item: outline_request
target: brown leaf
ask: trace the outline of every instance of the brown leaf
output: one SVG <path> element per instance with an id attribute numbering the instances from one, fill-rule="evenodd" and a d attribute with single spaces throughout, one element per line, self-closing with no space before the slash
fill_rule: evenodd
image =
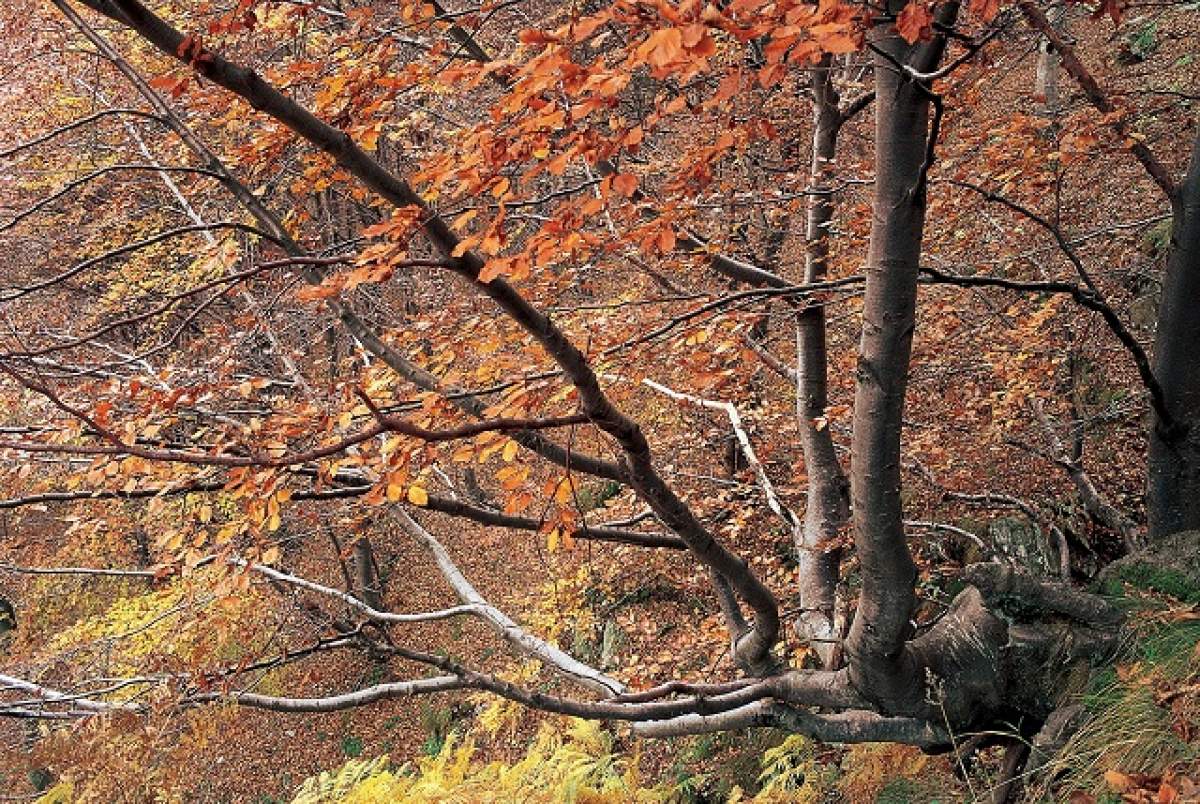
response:
<path id="1" fill-rule="evenodd" d="M 921 39 L 929 39 L 932 35 L 932 16 L 926 5 L 918 0 L 912 0 L 900 13 L 897 18 L 896 25 L 897 32 L 911 45 Z"/>

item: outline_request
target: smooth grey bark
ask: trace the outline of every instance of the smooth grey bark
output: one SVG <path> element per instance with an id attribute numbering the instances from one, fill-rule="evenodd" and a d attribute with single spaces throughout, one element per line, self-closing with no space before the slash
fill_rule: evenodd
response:
<path id="1" fill-rule="evenodd" d="M 371 608 L 382 611 L 386 610 L 383 600 L 383 585 L 378 570 L 371 542 L 366 535 L 361 535 L 354 544 L 354 555 L 355 579 L 358 597 Z"/>
<path id="2" fill-rule="evenodd" d="M 925 74 L 935 68 L 945 47 L 941 39 L 909 46 L 888 22 L 873 31 L 876 94 L 875 187 L 854 405 L 850 479 L 855 544 L 861 570 L 862 592 L 845 647 L 852 685 L 886 711 L 899 713 L 920 705 L 924 687 L 913 651 L 905 650 L 915 598 L 916 569 L 905 538 L 901 493 L 901 435 L 904 403 L 915 323 L 918 272 L 926 207 L 925 177 L 931 102 L 930 91 L 903 71 L 903 64 Z M 952 25 L 959 5 L 949 1 L 938 9 L 938 21 Z M 905 4 L 892 0 L 888 9 L 897 14 Z"/>
<path id="3" fill-rule="evenodd" d="M 1149 535 L 1154 539 L 1180 531 L 1200 528 L 1200 414 L 1200 137 L 1196 137 L 1189 171 L 1172 200 L 1173 222 L 1168 263 L 1163 281 L 1155 342 L 1154 371 L 1162 386 L 1165 402 L 1177 426 L 1168 430 L 1157 417 L 1150 438 L 1148 497 Z"/>
<path id="4" fill-rule="evenodd" d="M 841 551 L 832 547 L 849 518 L 848 483 L 836 454 L 831 434 L 823 419 L 828 404 L 826 324 L 825 306 L 811 303 L 798 313 L 796 327 L 797 351 L 797 407 L 799 434 L 808 480 L 807 505 L 803 521 L 795 530 L 801 612 L 797 627 L 802 638 L 817 640 L 813 646 L 826 668 L 837 664 L 835 610 Z M 810 73 L 815 124 L 813 136 L 810 184 L 816 192 L 810 196 L 806 232 L 805 283 L 819 282 L 826 277 L 829 248 L 829 232 L 834 210 L 832 195 L 821 191 L 830 189 L 838 135 L 843 119 L 838 107 L 839 99 L 832 80 L 833 58 L 827 54 Z"/>
<path id="5" fill-rule="evenodd" d="M 1049 115 L 1058 113 L 1060 103 L 1059 92 L 1059 83 L 1060 59 L 1057 51 L 1049 39 L 1044 37 L 1039 40 L 1035 77 L 1035 95 L 1042 105 L 1042 110 Z M 1047 18 L 1052 26 L 1059 31 L 1064 31 L 1066 16 L 1065 4 L 1055 4 L 1048 9 Z"/>

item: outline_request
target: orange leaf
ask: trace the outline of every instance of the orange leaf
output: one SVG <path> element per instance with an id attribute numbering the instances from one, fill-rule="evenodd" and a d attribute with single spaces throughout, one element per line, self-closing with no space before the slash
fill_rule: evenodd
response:
<path id="1" fill-rule="evenodd" d="M 682 44 L 690 49 L 695 48 L 704 38 L 707 34 L 707 26 L 699 23 L 686 26 L 682 32 Z"/>
<path id="2" fill-rule="evenodd" d="M 932 35 L 932 17 L 927 7 L 918 0 L 912 0 L 900 13 L 897 18 L 896 25 L 897 32 L 911 45 L 920 39 L 929 39 Z"/>
<path id="3" fill-rule="evenodd" d="M 997 15 L 999 8 L 999 0 L 971 0 L 969 7 L 971 12 L 986 22 L 990 22 Z"/>
<path id="4" fill-rule="evenodd" d="M 858 44 L 854 37 L 847 34 L 835 34 L 822 38 L 819 43 L 823 51 L 836 55 L 854 52 L 858 50 Z M 989 3 L 998 2 L 998 0 L 983 0 Z"/>
<path id="5" fill-rule="evenodd" d="M 656 67 L 663 67 L 680 57 L 682 50 L 682 34 L 679 28 L 665 28 L 653 32 L 637 50 L 637 54 Z"/>
<path id="6" fill-rule="evenodd" d="M 637 177 L 631 174 L 618 174 L 612 179 L 612 186 L 625 196 L 632 197 L 637 190 L 638 182 Z"/>
<path id="7" fill-rule="evenodd" d="M 518 35 L 518 40 L 525 44 L 544 44 L 558 42 L 559 38 L 545 31 L 534 29 L 524 29 Z"/>
<path id="8" fill-rule="evenodd" d="M 659 231 L 657 243 L 660 252 L 667 253 L 673 250 L 676 244 L 676 238 L 674 230 L 669 226 L 663 228 Z"/>
<path id="9" fill-rule="evenodd" d="M 719 102 L 727 100 L 739 92 L 741 83 L 742 75 L 740 71 L 735 71 L 726 75 L 721 81 L 714 96 L 714 100 Z"/>
<path id="10" fill-rule="evenodd" d="M 1117 792 L 1122 792 L 1134 786 L 1135 782 L 1130 776 L 1114 770 L 1105 771 L 1104 778 L 1106 783 Z"/>

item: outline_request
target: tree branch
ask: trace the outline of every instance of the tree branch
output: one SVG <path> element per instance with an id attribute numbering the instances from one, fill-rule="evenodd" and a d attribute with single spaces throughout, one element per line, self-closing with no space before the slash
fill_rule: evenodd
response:
<path id="1" fill-rule="evenodd" d="M 1073 46 L 1066 41 L 1037 5 L 1030 0 L 1018 0 L 1017 5 L 1032 28 L 1044 36 L 1060 57 L 1062 65 L 1081 88 L 1091 104 L 1102 113 L 1128 149 L 1140 163 L 1154 182 L 1173 204 L 1177 195 L 1178 188 L 1167 170 L 1156 158 L 1145 143 L 1144 138 L 1132 131 L 1094 77 L 1079 58 Z"/>

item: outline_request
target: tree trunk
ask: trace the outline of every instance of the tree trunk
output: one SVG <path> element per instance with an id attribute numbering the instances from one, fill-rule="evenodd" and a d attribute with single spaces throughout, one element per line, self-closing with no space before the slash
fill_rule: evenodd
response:
<path id="1" fill-rule="evenodd" d="M 1055 115 L 1059 109 L 1059 92 L 1058 83 L 1060 60 L 1056 50 L 1047 38 L 1043 37 L 1039 40 L 1035 82 L 1035 98 L 1041 102 L 1043 111 L 1046 115 Z M 1065 5 L 1057 4 L 1050 7 L 1047 14 L 1048 19 L 1055 28 L 1062 31 L 1065 25 Z"/>
<path id="2" fill-rule="evenodd" d="M 1173 200 L 1173 223 L 1168 263 L 1163 282 L 1155 343 L 1154 371 L 1162 387 L 1167 407 L 1178 426 L 1168 433 L 1157 419 L 1151 433 L 1148 493 L 1149 534 L 1153 539 L 1180 531 L 1200 528 L 1200 429 L 1195 426 L 1200 420 L 1200 219 L 1200 137 L 1196 138 L 1189 171 Z"/>
<path id="3" fill-rule="evenodd" d="M 798 556 L 801 614 L 797 626 L 802 638 L 814 640 L 814 648 L 827 668 L 837 664 L 834 647 L 836 594 L 841 551 L 832 547 L 849 517 L 849 503 L 846 477 L 837 458 L 831 434 L 823 419 L 828 404 L 826 326 L 825 307 L 819 303 L 806 306 L 797 316 L 797 409 L 800 438 L 808 481 L 807 506 L 803 523 L 794 533 Z M 837 94 L 832 81 L 833 58 L 827 54 L 811 72 L 815 119 L 809 186 L 819 194 L 810 196 L 806 237 L 805 283 L 821 282 L 827 274 L 829 229 L 833 214 L 832 196 L 818 191 L 830 190 L 838 132 L 842 123 Z"/>
<path id="4" fill-rule="evenodd" d="M 382 595 L 382 585 L 370 540 L 366 535 L 362 535 L 354 544 L 354 554 L 355 578 L 357 590 L 356 596 L 363 602 L 377 611 L 385 611 Z"/>
<path id="5" fill-rule="evenodd" d="M 876 102 L 875 181 L 872 227 L 866 266 L 866 282 L 856 384 L 850 477 L 855 545 L 861 569 L 862 590 L 846 646 L 851 681 L 857 690 L 884 710 L 899 713 L 920 705 L 923 686 L 912 652 L 904 650 L 915 600 L 916 569 L 905 539 L 901 494 L 901 437 L 903 408 L 914 331 L 918 272 L 926 207 L 923 169 L 926 160 L 930 101 L 929 91 L 900 71 L 896 65 L 907 62 L 922 73 L 936 67 L 945 44 L 936 40 L 910 47 L 886 21 L 874 33 Z M 951 1 L 938 8 L 939 21 L 954 22 L 958 4 Z M 904 2 L 891 2 L 888 7 L 897 14 Z"/>

